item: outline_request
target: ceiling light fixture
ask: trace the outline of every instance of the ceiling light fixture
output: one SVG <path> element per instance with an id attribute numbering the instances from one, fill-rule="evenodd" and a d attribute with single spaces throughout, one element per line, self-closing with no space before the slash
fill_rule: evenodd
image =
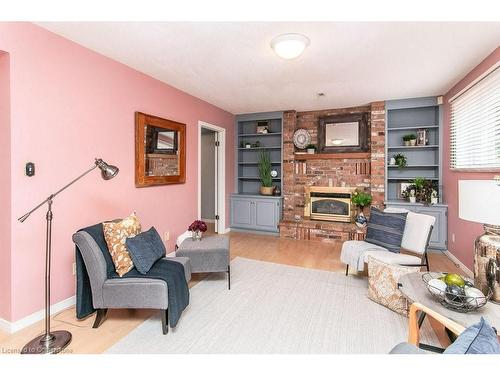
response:
<path id="1" fill-rule="evenodd" d="M 284 59 L 293 59 L 301 55 L 305 49 L 310 43 L 310 40 L 305 36 L 301 34 L 293 33 L 283 34 L 276 37 L 270 43 L 271 47 L 275 52 L 278 56 Z"/>

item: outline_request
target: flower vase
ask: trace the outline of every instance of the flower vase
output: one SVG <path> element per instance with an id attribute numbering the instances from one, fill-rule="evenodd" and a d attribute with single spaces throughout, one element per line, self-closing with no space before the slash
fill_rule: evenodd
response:
<path id="1" fill-rule="evenodd" d="M 198 230 L 199 231 L 193 231 L 192 234 L 192 240 L 194 241 L 199 240 L 197 241 L 201 241 L 202 237 L 202 232 Z"/>
<path id="2" fill-rule="evenodd" d="M 355 223 L 358 227 L 362 228 L 367 226 L 367 220 L 363 212 L 363 208 L 358 208 L 357 213 L 355 219 Z"/>

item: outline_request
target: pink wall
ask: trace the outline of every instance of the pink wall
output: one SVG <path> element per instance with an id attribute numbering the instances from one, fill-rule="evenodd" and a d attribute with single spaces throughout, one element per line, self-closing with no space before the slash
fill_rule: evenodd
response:
<path id="1" fill-rule="evenodd" d="M 2 179 L 0 185 L 0 288 L 0 318 L 10 321 L 11 313 L 11 279 L 10 266 L 11 260 L 10 256 L 11 234 L 11 180 L 10 176 L 11 170 L 10 141 L 11 143 L 10 130 L 10 91 L 9 68 L 9 54 L 0 51 L 0 170 L 2 175 Z"/>
<path id="2" fill-rule="evenodd" d="M 52 304 L 74 295 L 74 278 L 71 273 L 75 250 L 70 237 L 78 229 L 100 221 L 124 216 L 135 210 L 146 229 L 153 225 L 161 232 L 170 231 L 170 240 L 167 246 L 171 251 L 175 239 L 197 215 L 197 125 L 200 120 L 227 128 L 227 140 L 233 139 L 234 115 L 34 25 L 25 23 L 0 23 L 0 49 L 9 52 L 11 76 L 12 190 L 12 305 L 11 320 L 14 321 L 43 308 L 44 210 L 38 211 L 22 224 L 14 219 L 89 166 L 92 166 L 94 155 L 120 167 L 120 174 L 113 180 L 103 181 L 96 171 L 58 197 L 54 204 L 53 273 Z M 136 189 L 134 185 L 134 111 L 139 111 L 182 122 L 187 124 L 187 178 L 185 184 Z M 226 194 L 234 191 L 234 152 L 229 146 L 226 152 Z M 36 176 L 29 178 L 22 173 L 26 161 L 36 162 Z"/>
<path id="3" fill-rule="evenodd" d="M 483 232 L 482 225 L 462 220 L 458 218 L 458 180 L 471 179 L 491 179 L 494 175 L 499 173 L 456 172 L 449 170 L 450 156 L 450 110 L 449 99 L 459 92 L 475 79 L 500 60 L 500 47 L 498 47 L 449 91 L 444 98 L 444 125 L 443 172 L 444 198 L 449 207 L 448 212 L 448 249 L 452 253 L 470 269 L 473 270 L 473 242 L 475 238 Z M 451 241 L 454 233 L 455 241 Z"/>

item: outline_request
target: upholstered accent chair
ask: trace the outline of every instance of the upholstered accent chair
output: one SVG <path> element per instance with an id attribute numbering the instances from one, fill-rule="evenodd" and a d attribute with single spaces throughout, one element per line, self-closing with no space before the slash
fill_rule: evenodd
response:
<path id="1" fill-rule="evenodd" d="M 387 208 L 383 212 L 397 213 L 408 212 L 402 240 L 401 247 L 407 253 L 394 253 L 389 251 L 385 248 L 365 241 L 347 241 L 343 243 L 340 260 L 346 265 L 346 276 L 348 275 L 350 266 L 361 272 L 365 269 L 365 265 L 370 257 L 389 264 L 396 264 L 405 266 L 426 267 L 429 271 L 429 263 L 427 253 L 430 238 L 435 221 L 435 217 L 428 215 L 417 213 L 403 209 Z"/>
<path id="2" fill-rule="evenodd" d="M 164 335 L 168 333 L 168 291 L 166 282 L 159 279 L 133 278 L 119 278 L 107 279 L 106 262 L 99 246 L 89 233 L 83 231 L 79 231 L 73 235 L 73 241 L 78 247 L 82 256 L 89 278 L 91 287 L 93 307 L 97 310 L 96 318 L 92 328 L 98 328 L 104 320 L 108 309 L 157 309 L 161 310 L 162 329 Z M 169 259 L 180 263 L 184 266 L 185 276 L 188 282 L 191 278 L 191 269 L 189 259 L 184 257 L 169 258 Z"/>

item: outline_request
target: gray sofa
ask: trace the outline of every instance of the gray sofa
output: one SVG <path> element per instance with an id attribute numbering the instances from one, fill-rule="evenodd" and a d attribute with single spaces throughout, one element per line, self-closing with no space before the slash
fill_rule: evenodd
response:
<path id="1" fill-rule="evenodd" d="M 106 262 L 98 245 L 95 241 L 87 232 L 79 231 L 73 235 L 73 242 L 78 246 L 87 270 L 91 287 L 93 306 L 97 311 L 96 318 L 92 328 L 98 328 L 103 321 L 109 308 L 116 309 L 128 308 L 135 309 L 161 309 L 162 327 L 163 334 L 168 333 L 168 291 L 166 282 L 158 279 L 130 278 L 118 279 L 107 279 L 106 268 Z M 184 266 L 185 275 L 188 282 L 191 278 L 191 268 L 189 259 L 184 257 L 169 258 L 169 259 L 180 263 Z"/>

